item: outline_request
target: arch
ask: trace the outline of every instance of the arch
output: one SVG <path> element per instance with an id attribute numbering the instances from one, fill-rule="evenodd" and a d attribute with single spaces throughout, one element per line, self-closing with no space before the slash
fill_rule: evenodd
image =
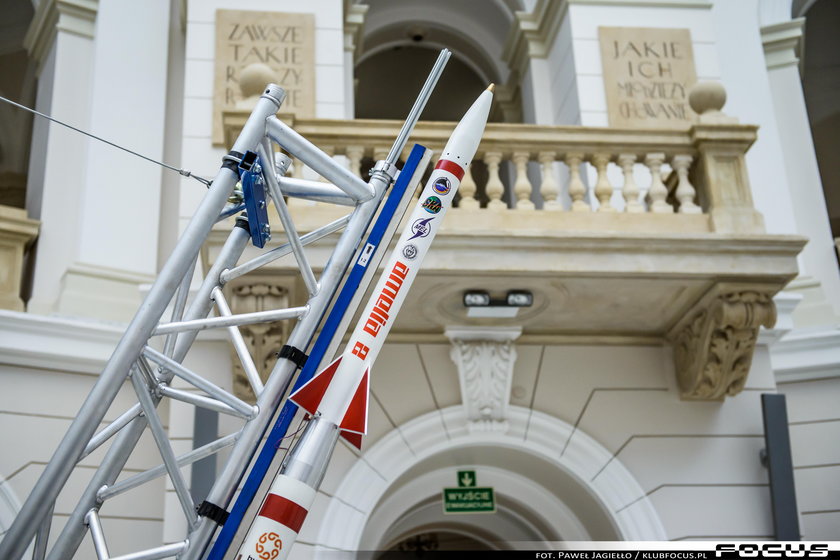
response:
<path id="1" fill-rule="evenodd" d="M 487 0 L 477 12 L 471 2 L 462 0 L 427 0 L 421 4 L 403 0 L 367 0 L 368 10 L 363 31 L 363 48 L 355 62 L 355 104 L 374 108 L 392 106 L 411 106 L 417 92 L 413 77 L 420 85 L 438 51 L 444 47 L 452 51 L 450 66 L 441 78 L 437 89 L 448 93 L 433 95 L 426 114 L 432 114 L 435 103 L 462 104 L 457 92 L 475 89 L 474 83 L 480 84 L 479 91 L 492 82 L 501 85 L 507 84 L 511 73 L 501 55 L 514 21 L 514 11 L 519 5 L 518 0 Z M 491 113 L 491 121 L 519 119 L 518 100 L 501 106 L 497 100 Z M 461 115 L 469 105 L 436 112 L 445 116 L 440 120 L 459 120 L 450 114 Z M 368 110 L 357 111 L 357 117 L 380 118 L 394 118 L 393 115 L 380 116 Z M 478 93 L 470 90 L 471 102 Z"/>
<path id="2" fill-rule="evenodd" d="M 605 448 L 580 430 L 557 418 L 522 407 L 510 407 L 508 432 L 468 432 L 465 412 L 461 405 L 422 415 L 388 433 L 362 454 L 345 475 L 327 506 L 317 533 L 317 545 L 342 550 L 369 550 L 388 545 L 417 531 L 425 526 L 403 522 L 407 517 L 429 506 L 444 486 L 454 486 L 455 465 L 476 466 L 481 469 L 479 484 L 497 487 L 498 507 L 509 520 L 509 527 L 518 522 L 521 533 L 543 540 L 661 540 L 668 538 L 656 511 L 631 473 Z M 471 521 L 459 520 L 467 531 Z M 481 538 L 481 533 L 473 530 L 472 535 Z M 423 515 L 416 515 L 419 524 Z"/>

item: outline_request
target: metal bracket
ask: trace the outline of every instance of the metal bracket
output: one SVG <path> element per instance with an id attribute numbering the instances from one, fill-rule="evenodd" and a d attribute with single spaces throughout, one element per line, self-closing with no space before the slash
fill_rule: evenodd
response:
<path id="1" fill-rule="evenodd" d="M 266 242 L 270 240 L 271 236 L 269 221 L 267 211 L 266 188 L 262 173 L 262 168 L 259 158 L 255 152 L 248 151 L 242 158 L 238 166 L 240 173 L 242 187 L 252 244 L 259 248 L 263 248 Z"/>
<path id="2" fill-rule="evenodd" d="M 385 160 L 379 160 L 373 167 L 369 172 L 371 177 L 378 173 L 383 174 L 390 178 L 392 182 L 398 174 L 399 171 L 396 165 Z"/>

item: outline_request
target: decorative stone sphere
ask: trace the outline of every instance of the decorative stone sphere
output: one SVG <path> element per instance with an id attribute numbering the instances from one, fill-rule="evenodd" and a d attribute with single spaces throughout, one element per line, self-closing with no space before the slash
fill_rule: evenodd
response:
<path id="1" fill-rule="evenodd" d="M 725 89 L 719 82 L 709 81 L 701 81 L 694 85 L 689 92 L 689 103 L 691 107 L 697 114 L 701 115 L 709 111 L 720 112 L 726 101 L 726 93 Z"/>
<path id="2" fill-rule="evenodd" d="M 265 64 L 259 63 L 254 63 L 247 66 L 241 70 L 240 75 L 239 84 L 243 99 L 247 99 L 252 97 L 261 95 L 264 89 L 267 84 L 277 82 L 276 74 L 270 67 Z"/>

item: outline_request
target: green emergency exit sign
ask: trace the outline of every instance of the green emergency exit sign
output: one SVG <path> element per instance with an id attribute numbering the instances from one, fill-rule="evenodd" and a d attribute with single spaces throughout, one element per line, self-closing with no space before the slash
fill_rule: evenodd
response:
<path id="1" fill-rule="evenodd" d="M 458 488 L 443 488 L 443 495 L 444 513 L 448 514 L 467 513 L 492 513 L 496 511 L 493 487 L 477 487 L 475 471 L 458 471 Z"/>

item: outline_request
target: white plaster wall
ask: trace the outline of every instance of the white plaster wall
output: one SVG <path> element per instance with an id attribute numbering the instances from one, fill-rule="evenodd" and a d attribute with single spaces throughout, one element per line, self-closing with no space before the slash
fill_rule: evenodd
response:
<path id="1" fill-rule="evenodd" d="M 95 381 L 99 370 L 119 338 L 119 329 L 52 319 L 27 320 L 25 315 L 8 313 L 2 319 L 0 350 L 4 362 L 0 369 L 0 443 L 5 451 L 0 456 L 0 475 L 21 502 L 25 500 L 71 423 Z M 115 555 L 140 549 L 152 542 L 160 542 L 163 528 L 163 507 L 164 479 L 160 478 L 146 486 L 128 492 L 109 501 L 102 509 L 102 517 L 111 553 Z M 57 538 L 82 491 L 107 450 L 107 444 L 80 462 L 57 501 L 50 543 Z M 126 464 L 126 473 L 135 473 L 160 464 L 160 455 L 150 435 L 146 432 Z M 128 409 L 136 400 L 132 387 L 124 385 L 106 415 L 100 428 Z M 75 557 L 81 559 L 95 558 L 90 539 L 86 538 Z M 166 426 L 168 411 L 165 403 L 160 410 Z"/>
<path id="2" fill-rule="evenodd" d="M 211 141 L 211 120 L 214 74 L 215 30 L 215 13 L 217 9 L 227 9 L 297 13 L 312 13 L 315 17 L 315 116 L 321 118 L 345 118 L 344 76 L 343 17 L 341 0 L 313 0 L 303 3 L 292 0 L 246 0 L 233 6 L 222 0 L 193 0 L 188 3 L 183 121 L 182 165 L 208 177 L 213 177 L 221 164 L 221 157 L 227 152 L 227 148 L 213 148 Z M 181 231 L 204 195 L 204 187 L 192 180 L 182 178 L 179 205 Z"/>
<path id="3" fill-rule="evenodd" d="M 679 400 L 670 347 L 646 346 L 518 345 L 510 403 L 550 415 L 577 427 L 568 440 L 555 441 L 555 451 L 562 459 L 566 445 L 576 445 L 575 438 L 588 434 L 615 457 L 599 465 L 589 465 L 590 482 L 597 485 L 619 468 L 627 468 L 640 484 L 644 494 L 631 496 L 614 512 L 621 516 L 647 497 L 662 519 L 668 539 L 713 538 L 770 538 L 772 533 L 766 472 L 758 459 L 763 440 L 760 394 L 776 390 L 765 345 L 758 347 L 745 392 L 721 402 L 692 402 Z M 415 453 L 414 447 L 425 445 L 404 429 L 413 417 L 461 403 L 456 369 L 449 356 L 449 344 L 388 344 L 372 372 L 369 429 L 361 450 L 369 449 L 386 434 L 399 433 L 405 443 L 405 454 Z M 337 490 L 344 475 L 359 459 L 356 450 L 339 444 L 320 492 L 323 510 Z M 446 414 L 440 411 L 440 438 L 458 432 L 463 427 L 449 424 Z M 389 467 L 373 464 L 368 466 L 375 472 Z M 314 539 L 302 542 L 315 545 Z"/>
<path id="4" fill-rule="evenodd" d="M 804 540 L 840 540 L 840 487 L 837 483 L 840 478 L 840 449 L 835 443 L 840 440 L 840 409 L 836 398 L 840 390 L 840 377 L 825 379 L 811 379 L 798 382 L 780 383 L 778 390 L 786 395 L 797 504 L 800 514 L 800 531 Z"/>

